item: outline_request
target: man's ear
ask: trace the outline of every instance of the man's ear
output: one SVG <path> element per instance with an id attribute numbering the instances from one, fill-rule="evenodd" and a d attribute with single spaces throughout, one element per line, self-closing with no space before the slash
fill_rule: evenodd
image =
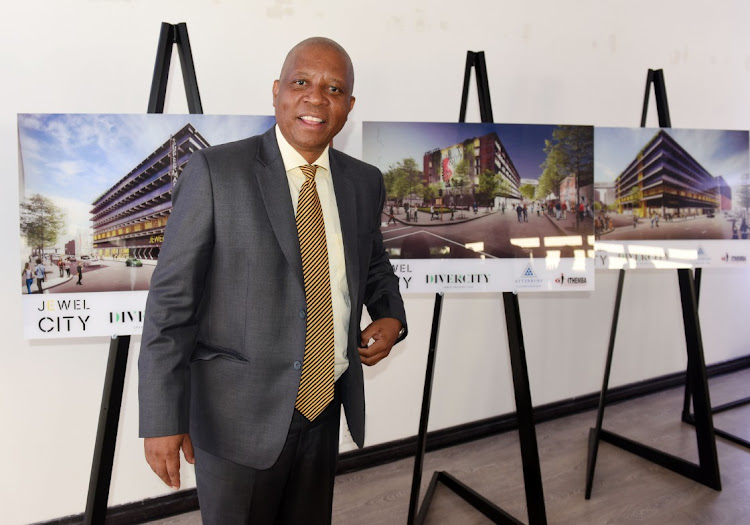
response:
<path id="1" fill-rule="evenodd" d="M 273 83 L 272 91 L 273 97 L 273 106 L 276 107 L 276 99 L 278 94 L 279 88 L 279 80 L 275 80 Z"/>

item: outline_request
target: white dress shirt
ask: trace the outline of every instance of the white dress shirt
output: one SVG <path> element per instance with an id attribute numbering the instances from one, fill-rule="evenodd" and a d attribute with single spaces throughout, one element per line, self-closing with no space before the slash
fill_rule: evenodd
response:
<path id="1" fill-rule="evenodd" d="M 334 332 L 335 369 L 334 374 L 336 381 L 348 368 L 347 350 L 348 328 L 351 309 L 347 279 L 343 242 L 338 211 L 331 173 L 328 151 L 328 146 L 313 164 L 318 166 L 315 178 L 317 191 L 321 205 L 324 223 L 328 253 Z M 299 167 L 309 163 L 287 141 L 276 125 L 275 132 L 286 173 L 294 212 L 296 217 L 299 193 L 305 177 Z"/>

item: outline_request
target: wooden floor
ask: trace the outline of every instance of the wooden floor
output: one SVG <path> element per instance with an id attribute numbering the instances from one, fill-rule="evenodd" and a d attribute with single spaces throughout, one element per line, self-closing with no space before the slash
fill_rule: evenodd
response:
<path id="1" fill-rule="evenodd" d="M 548 524 L 640 524 L 679 525 L 694 524 L 727 525 L 750 524 L 750 450 L 717 437 L 717 446 L 723 490 L 715 491 L 606 443 L 601 443 L 591 500 L 584 499 L 588 431 L 596 422 L 596 412 L 588 412 L 537 425 L 537 432 Z M 523 522 L 527 522 L 518 437 L 516 431 L 427 454 L 425 459 L 423 493 L 435 469 L 447 471 Z M 335 490 L 333 523 L 337 525 L 405 524 L 407 519 L 413 458 L 337 477 Z M 680 387 L 606 408 L 604 428 L 697 463 L 697 448 L 694 428 L 680 422 L 683 391 Z M 429 524 L 483 524 L 491 522 L 444 487 L 439 486 L 427 517 Z M 713 406 L 750 396 L 750 369 L 714 378 L 709 382 Z M 750 440 L 750 404 L 714 416 L 714 426 Z M 198 511 L 151 523 L 162 525 L 193 525 L 201 523 Z"/>

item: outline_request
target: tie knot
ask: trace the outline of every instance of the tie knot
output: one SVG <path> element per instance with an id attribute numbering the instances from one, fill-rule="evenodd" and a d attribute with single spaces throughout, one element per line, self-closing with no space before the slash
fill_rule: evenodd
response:
<path id="1" fill-rule="evenodd" d="M 318 167 L 317 165 L 313 165 L 307 164 L 308 165 L 304 165 L 300 166 L 300 169 L 305 176 L 308 180 L 314 178 Z"/>

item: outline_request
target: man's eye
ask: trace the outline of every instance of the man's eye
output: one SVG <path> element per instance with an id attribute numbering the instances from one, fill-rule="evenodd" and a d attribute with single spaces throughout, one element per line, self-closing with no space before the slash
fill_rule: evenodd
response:
<path id="1" fill-rule="evenodd" d="M 300 86 L 304 85 L 306 82 L 303 80 L 294 80 L 293 83 Z"/>
<path id="2" fill-rule="evenodd" d="M 338 87 L 334 86 L 330 86 L 329 90 L 332 92 L 336 93 L 341 91 Z"/>

